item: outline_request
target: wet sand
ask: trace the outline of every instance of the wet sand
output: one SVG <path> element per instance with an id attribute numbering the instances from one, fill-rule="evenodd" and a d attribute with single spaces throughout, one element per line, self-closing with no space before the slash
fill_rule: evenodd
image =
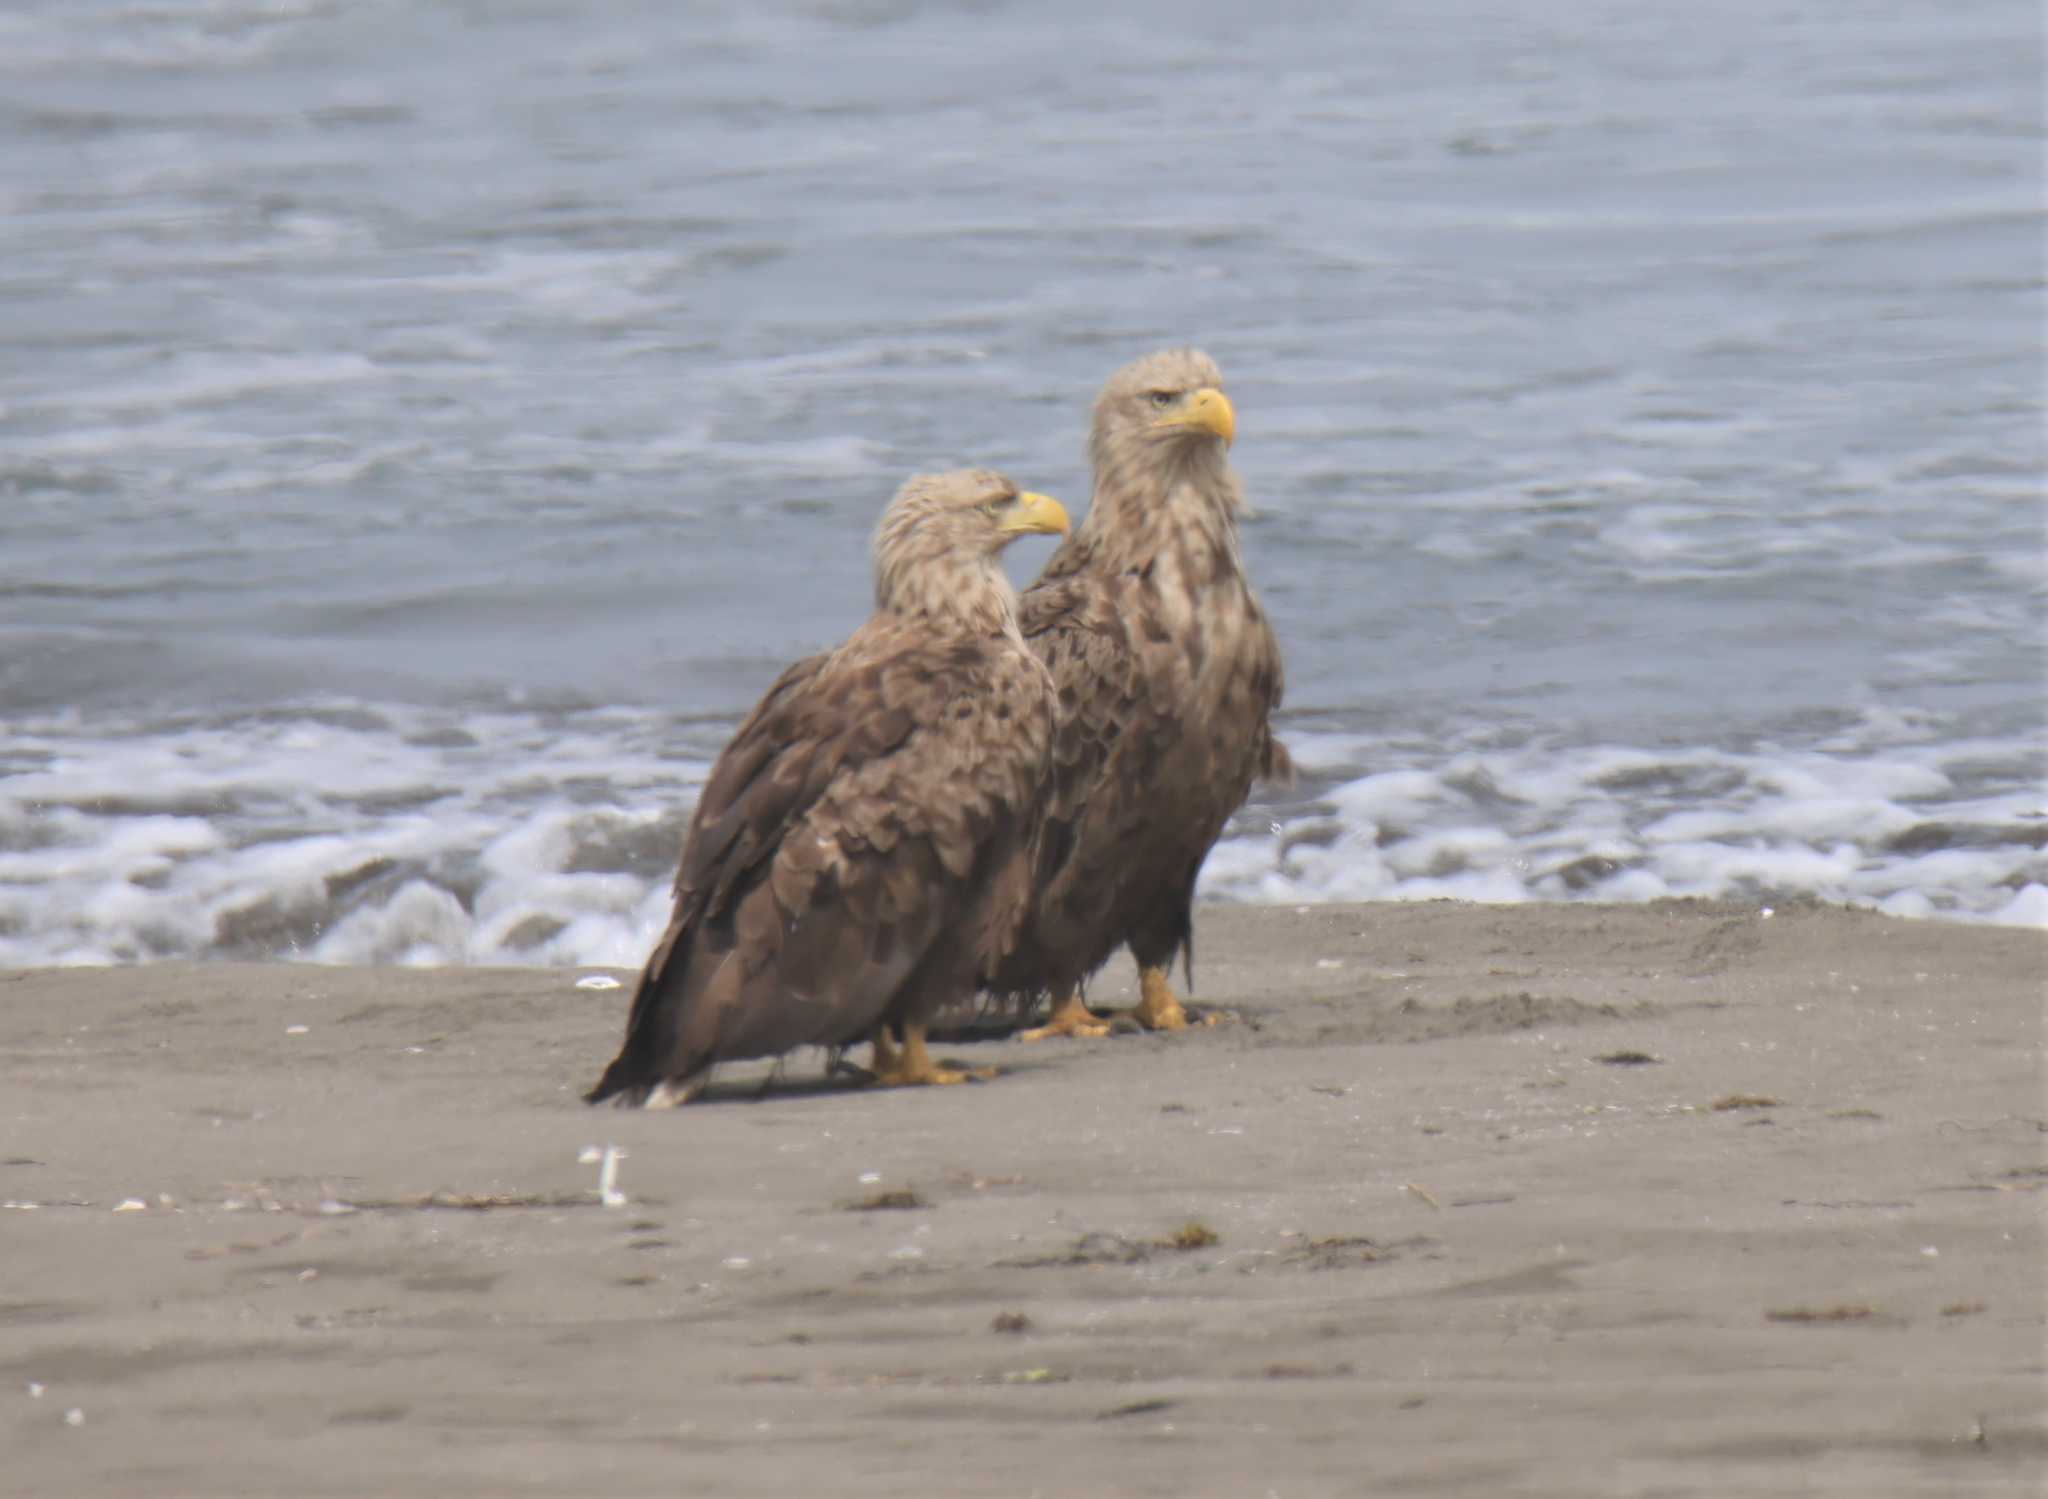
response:
<path id="1" fill-rule="evenodd" d="M 0 973 L 0 1491 L 28 1494 L 1377 1495 L 2038 1494 L 2048 1459 L 2043 1216 L 2048 1149 L 2042 1030 L 2048 935 L 1827 910 L 1714 905 L 1478 907 L 1444 904 L 1201 910 L 1196 998 L 1233 1018 L 1187 1035 L 942 1047 L 1004 1074 L 989 1084 L 884 1093 L 820 1080 L 817 1056 L 797 1055 L 763 1096 L 764 1067 L 734 1068 L 702 1103 L 660 1114 L 585 1109 L 577 1100 L 615 1048 L 628 989 L 578 989 L 576 972 L 177 965 Z M 601 1204 L 588 1147 L 618 1146 L 618 1206 Z M 1128 1004 L 1130 971 L 1120 959 L 1093 997 Z"/>

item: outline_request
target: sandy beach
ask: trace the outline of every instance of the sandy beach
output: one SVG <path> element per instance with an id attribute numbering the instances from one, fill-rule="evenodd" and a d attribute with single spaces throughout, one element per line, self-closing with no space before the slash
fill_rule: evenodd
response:
<path id="1" fill-rule="evenodd" d="M 25 1494 L 1382 1495 L 2038 1494 L 2048 1459 L 2042 1182 L 2048 1178 L 2042 1023 L 2048 935 L 1809 907 L 1428 905 L 1202 908 L 1195 999 L 1226 1018 L 1185 1036 L 943 1047 L 1003 1075 L 983 1085 L 883 1093 L 823 1079 L 816 1055 L 731 1071 L 701 1104 L 657 1114 L 588 1109 L 577 1101 L 616 1045 L 628 988 L 578 988 L 591 971 L 175 966 L 1 972 L 0 1491 Z M 1127 1004 L 1130 968 L 1119 959 L 1093 998 Z M 602 1147 L 617 1147 L 614 1205 L 598 1197 Z"/>

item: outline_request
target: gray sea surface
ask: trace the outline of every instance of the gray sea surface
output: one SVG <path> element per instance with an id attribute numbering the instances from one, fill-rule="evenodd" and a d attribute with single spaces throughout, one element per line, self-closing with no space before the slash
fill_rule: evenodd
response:
<path id="1" fill-rule="evenodd" d="M 975 462 L 1084 507 L 1087 404 L 1112 368 L 1153 347 L 1195 342 L 1219 358 L 1238 409 L 1248 560 L 1284 643 L 1300 786 L 1261 793 L 1211 860 L 1205 892 L 1235 899 L 1817 897 L 1924 915 L 2048 924 L 2042 11 L 2017 0 L 1314 5 L 987 3 L 643 4 L 572 0 L 11 0 L 0 28 L 0 963 L 277 954 L 335 960 L 637 962 L 662 918 L 677 841 L 709 758 L 782 663 L 841 638 L 867 610 L 866 538 L 881 503 L 909 472 Z M 1049 548 L 1012 549 L 1023 582 Z"/>

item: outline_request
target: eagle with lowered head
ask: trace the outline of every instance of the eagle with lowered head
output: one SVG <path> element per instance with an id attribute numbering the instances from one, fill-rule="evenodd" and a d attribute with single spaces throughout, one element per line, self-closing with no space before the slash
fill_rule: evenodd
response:
<path id="1" fill-rule="evenodd" d="M 1246 576 L 1237 533 L 1243 492 L 1225 454 L 1235 435 L 1235 414 L 1214 361 L 1195 349 L 1155 352 L 1115 372 L 1096 399 L 1090 441 L 1094 493 L 1089 513 L 1019 601 L 1022 634 L 1050 669 L 1058 696 L 1058 721 L 1034 902 L 1023 933 L 987 987 L 1000 996 L 1052 996 L 1049 1022 L 1026 1036 L 1106 1034 L 1109 1028 L 1077 998 L 1080 984 L 1126 944 L 1139 965 L 1141 998 L 1133 1017 L 1148 1029 L 1182 1029 L 1188 1017 L 1167 979 L 1175 955 L 1191 950 L 1193 889 L 1207 853 L 1258 777 L 1290 779 L 1292 763 L 1270 727 L 1284 687 L 1279 646 Z"/>
<path id="2" fill-rule="evenodd" d="M 959 471 L 910 479 L 883 512 L 873 542 L 876 611 L 842 646 L 787 668 L 720 754 L 696 806 L 675 880 L 673 916 L 638 979 L 622 1048 L 586 1099 L 661 1107 L 688 1101 L 718 1062 L 872 1040 L 876 1080 L 890 1085 L 957 1083 L 968 1074 L 936 1065 L 926 1048 L 926 1022 L 939 1003 L 971 993 L 1015 943 L 1024 916 L 1054 724 L 1052 679 L 1023 641 L 998 553 L 1018 535 L 1068 531 L 1063 507 L 990 471 Z"/>

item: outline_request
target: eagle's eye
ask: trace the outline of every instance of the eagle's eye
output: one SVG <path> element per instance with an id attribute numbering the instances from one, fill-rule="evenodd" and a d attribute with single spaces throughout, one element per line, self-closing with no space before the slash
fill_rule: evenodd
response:
<path id="1" fill-rule="evenodd" d="M 1173 404 L 1177 398 L 1175 392 L 1164 390 L 1155 390 L 1150 392 L 1148 398 L 1150 403 L 1154 408 L 1163 409 Z"/>
<path id="2" fill-rule="evenodd" d="M 989 500 L 978 507 L 983 515 L 993 520 L 997 518 L 1004 503 L 1002 500 Z"/>

